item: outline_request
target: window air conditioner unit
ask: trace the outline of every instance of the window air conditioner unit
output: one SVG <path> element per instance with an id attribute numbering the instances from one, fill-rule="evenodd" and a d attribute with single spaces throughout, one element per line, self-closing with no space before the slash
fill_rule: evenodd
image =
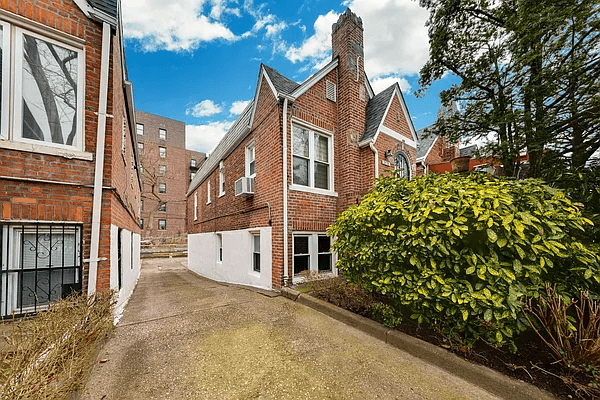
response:
<path id="1" fill-rule="evenodd" d="M 254 177 L 242 177 L 235 181 L 235 196 L 253 196 L 254 192 Z"/>

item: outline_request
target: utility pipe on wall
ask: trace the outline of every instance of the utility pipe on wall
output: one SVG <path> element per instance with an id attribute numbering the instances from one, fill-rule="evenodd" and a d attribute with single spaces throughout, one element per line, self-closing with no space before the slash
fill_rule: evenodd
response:
<path id="1" fill-rule="evenodd" d="M 104 159 L 107 110 L 108 90 L 109 60 L 110 56 L 111 26 L 104 21 L 103 26 L 101 63 L 100 88 L 98 116 L 95 173 L 93 199 L 92 224 L 90 256 L 89 261 L 88 280 L 88 296 L 93 295 L 96 291 L 97 274 L 98 262 L 103 259 L 98 259 L 101 221 L 102 196 L 103 192 L 102 188 Z"/>
<path id="2" fill-rule="evenodd" d="M 288 99 L 284 97 L 283 110 L 283 182 L 283 242 L 284 272 L 283 277 L 284 281 L 283 284 L 286 285 L 288 280 L 288 209 L 288 186 L 287 177 L 288 173 L 287 148 L 287 119 Z"/>
<path id="3" fill-rule="evenodd" d="M 369 145 L 374 154 L 375 162 L 374 166 L 375 178 L 377 178 L 379 177 L 378 166 L 378 151 L 375 147 L 373 142 L 370 142 Z"/>

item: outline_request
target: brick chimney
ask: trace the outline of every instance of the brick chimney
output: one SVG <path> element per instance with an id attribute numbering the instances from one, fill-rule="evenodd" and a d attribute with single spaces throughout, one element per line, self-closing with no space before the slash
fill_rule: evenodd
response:
<path id="1" fill-rule="evenodd" d="M 358 142 L 365 128 L 365 118 L 368 96 L 364 81 L 363 21 L 348 8 L 332 27 L 332 55 L 334 59 L 338 56 L 338 92 L 337 96 L 338 108 L 338 130 L 336 134 L 336 159 L 336 181 L 341 183 L 341 187 L 337 187 L 338 195 L 338 207 L 342 210 L 355 203 L 357 198 L 364 193 L 361 176 L 362 172 L 361 151 L 358 146 Z"/>

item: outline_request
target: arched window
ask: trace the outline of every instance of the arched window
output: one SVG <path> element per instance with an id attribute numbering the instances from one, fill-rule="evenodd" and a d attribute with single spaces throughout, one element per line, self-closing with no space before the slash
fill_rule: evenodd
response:
<path id="1" fill-rule="evenodd" d="M 410 165 L 408 158 L 405 154 L 401 152 L 397 152 L 394 157 L 395 169 L 399 171 L 398 175 L 405 178 L 410 179 L 411 170 Z"/>

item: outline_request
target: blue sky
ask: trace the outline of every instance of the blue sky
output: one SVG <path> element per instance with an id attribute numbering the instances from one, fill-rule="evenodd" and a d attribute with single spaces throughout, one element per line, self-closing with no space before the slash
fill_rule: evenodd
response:
<path id="1" fill-rule="evenodd" d="M 365 68 L 376 94 L 398 80 L 402 90 L 416 130 L 434 123 L 439 105 L 438 92 L 456 82 L 456 77 L 449 76 L 434 84 L 424 98 L 416 98 L 413 93 L 418 87 L 418 72 L 428 58 L 428 39 L 425 24 L 428 13 L 412 0 L 323 0 L 301 1 L 205 0 L 129 0 L 122 2 L 127 63 L 130 79 L 134 85 L 135 104 L 137 109 L 186 122 L 187 147 L 194 150 L 210 152 L 254 95 L 261 61 L 291 79 L 301 83 L 331 59 L 331 26 L 348 6 L 363 19 L 365 47 Z"/>

